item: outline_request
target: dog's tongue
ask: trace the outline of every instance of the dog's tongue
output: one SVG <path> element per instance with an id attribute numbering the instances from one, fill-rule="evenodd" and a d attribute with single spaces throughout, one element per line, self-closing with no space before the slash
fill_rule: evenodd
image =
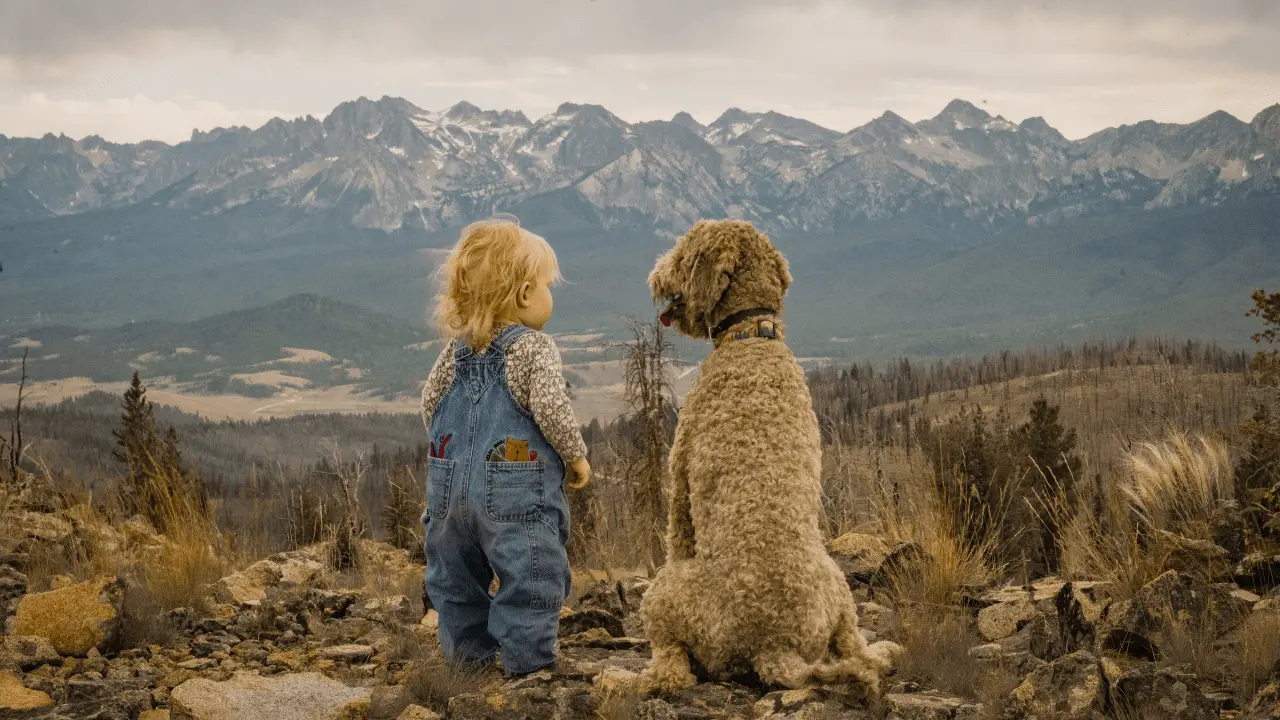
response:
<path id="1" fill-rule="evenodd" d="M 670 327 L 671 323 L 671 319 L 667 316 L 666 312 L 659 315 L 659 319 L 661 323 L 665 327 Z"/>

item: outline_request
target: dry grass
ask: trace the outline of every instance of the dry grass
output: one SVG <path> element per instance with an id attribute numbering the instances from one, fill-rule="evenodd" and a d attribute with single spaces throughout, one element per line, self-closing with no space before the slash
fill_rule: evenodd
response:
<path id="1" fill-rule="evenodd" d="M 1203 437 L 1193 440 L 1180 433 L 1175 433 L 1162 442 L 1141 444 L 1126 458 L 1127 478 L 1121 488 L 1141 522 L 1149 529 L 1159 529 L 1196 539 L 1213 540 L 1209 530 L 1210 518 L 1220 503 L 1233 498 L 1233 468 L 1227 446 L 1223 442 Z"/>
<path id="2" fill-rule="evenodd" d="M 1245 622 L 1239 632 L 1241 639 L 1241 660 L 1237 691 L 1237 697 L 1241 707 L 1246 707 L 1257 691 L 1280 666 L 1280 614 L 1271 613 L 1253 613 Z"/>
<path id="3" fill-rule="evenodd" d="M 1174 432 L 1163 441 L 1139 444 L 1125 459 L 1126 475 L 1120 483 L 1093 487 L 1087 500 L 1072 505 L 1060 488 L 1042 503 L 1057 530 L 1062 554 L 1062 574 L 1069 579 L 1106 579 L 1115 583 L 1116 599 L 1127 599 L 1162 572 L 1164 559 L 1147 537 L 1155 529 L 1194 539 L 1212 541 L 1211 522 L 1215 509 L 1232 495 L 1232 467 L 1227 446 L 1218 439 L 1192 438 Z"/>
<path id="4" fill-rule="evenodd" d="M 598 697 L 598 705 L 595 716 L 601 720 L 631 720 L 635 717 L 643 698 L 640 694 L 633 689 L 627 688 L 605 690 Z"/>
<path id="5" fill-rule="evenodd" d="M 899 633 L 904 651 L 899 673 L 902 677 L 951 693 L 970 697 L 976 695 L 978 674 L 968 653 L 969 648 L 982 643 L 971 618 L 961 610 L 923 606 L 902 608 L 902 626 Z"/>
<path id="6" fill-rule="evenodd" d="M 1215 626 L 1210 617 L 1196 618 L 1165 611 L 1165 630 L 1161 634 L 1160 651 L 1160 662 L 1166 666 L 1188 668 L 1198 676 L 1211 677 L 1219 673 L 1223 667 L 1221 654 L 1215 644 L 1224 629 Z"/>
<path id="7" fill-rule="evenodd" d="M 478 666 L 438 662 L 434 663 L 420 663 L 414 667 L 406 683 L 406 687 L 416 703 L 443 715 L 447 710 L 450 699 L 460 695 L 483 693 L 493 689 L 500 684 L 495 670 L 490 666 Z"/>

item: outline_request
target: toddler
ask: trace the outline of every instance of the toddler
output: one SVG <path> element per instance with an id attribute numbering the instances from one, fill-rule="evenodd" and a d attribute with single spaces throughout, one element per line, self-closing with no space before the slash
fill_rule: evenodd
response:
<path id="1" fill-rule="evenodd" d="M 430 437 L 426 522 L 426 591 L 439 616 L 439 637 L 443 653 L 449 662 L 490 663 L 498 656 L 507 675 L 525 675 L 553 664 L 560 608 L 569 591 L 571 578 L 565 546 L 569 536 L 569 512 L 561 479 L 572 488 L 583 488 L 590 480 L 586 448 L 568 398 L 559 353 L 551 337 L 540 332 L 552 313 L 550 286 L 560 278 L 556 256 L 547 241 L 510 221 L 491 220 L 467 226 L 447 261 L 436 309 L 436 323 L 449 340 L 433 367 L 423 392 L 423 414 Z M 495 573 L 500 587 L 493 596 L 488 591 Z"/>

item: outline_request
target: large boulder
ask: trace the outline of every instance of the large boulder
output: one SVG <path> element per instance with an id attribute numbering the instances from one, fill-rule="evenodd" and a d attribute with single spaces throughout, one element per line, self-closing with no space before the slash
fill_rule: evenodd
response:
<path id="1" fill-rule="evenodd" d="M 1097 625 L 1109 608 L 1111 598 L 1112 586 L 1104 582 L 1068 582 L 1059 591 L 1054 600 L 1056 624 L 1064 654 L 1068 654 L 1079 650 L 1092 648 L 1095 642 Z"/>
<path id="2" fill-rule="evenodd" d="M 189 680 L 174 688 L 170 697 L 172 720 L 251 720 L 262 718 L 273 720 L 363 720 L 367 714 L 372 693 L 369 688 L 353 688 L 317 673 L 287 674 L 266 677 L 242 672 L 221 683 L 201 678 Z"/>
<path id="3" fill-rule="evenodd" d="M 61 656 L 84 656 L 92 649 L 106 650 L 113 643 L 118 632 L 124 593 L 124 583 L 116 577 L 103 577 L 95 580 L 76 584 L 47 592 L 26 595 L 19 603 L 12 621 L 11 634 L 22 636 L 36 636 L 46 638 Z"/>
<path id="4" fill-rule="evenodd" d="M 1195 675 L 1157 667 L 1151 664 L 1141 664 L 1123 675 L 1113 683 L 1112 698 L 1120 717 L 1157 717 L 1168 720 L 1216 720 L 1219 716 L 1218 708 L 1203 693 Z"/>
<path id="5" fill-rule="evenodd" d="M 55 705 L 53 700 L 47 693 L 26 688 L 14 675 L 8 672 L 0 672 L 0 710 L 14 711 L 29 710 Z"/>
<path id="6" fill-rule="evenodd" d="M 1154 533 L 1154 545 L 1153 554 L 1162 559 L 1162 570 L 1170 570 L 1200 577 L 1210 582 L 1223 581 L 1231 578 L 1234 564 L 1227 550 L 1211 542 L 1186 537 L 1162 530 L 1156 529 Z"/>
<path id="7" fill-rule="evenodd" d="M 324 564 L 305 552 L 287 552 L 271 556 L 219 580 L 213 587 L 213 597 L 218 602 L 244 606 L 256 605 L 265 600 L 269 591 L 276 588 L 288 589 L 308 585 L 325 570 Z"/>
<path id="8" fill-rule="evenodd" d="M 1040 614 L 1029 600 L 1021 598 L 1012 602 L 1001 602 L 982 609 L 978 613 L 977 621 L 979 633 L 987 642 L 994 642 L 1014 635 Z"/>
<path id="9" fill-rule="evenodd" d="M 1251 555 L 1244 557 L 1235 570 L 1235 582 L 1242 587 L 1264 595 L 1280 587 L 1280 554 L 1256 553 Z"/>
<path id="10" fill-rule="evenodd" d="M 889 555 L 890 548 L 886 542 L 877 536 L 850 532 L 833 539 L 826 544 L 828 553 L 844 573 L 851 586 L 868 583 Z"/>
<path id="11" fill-rule="evenodd" d="M 1228 586 L 1213 584 L 1192 575 L 1168 571 L 1146 585 L 1129 600 L 1117 603 L 1111 607 L 1098 632 L 1100 642 L 1103 648 L 1147 660 L 1158 659 L 1172 636 L 1178 632 L 1225 634 L 1237 627 L 1247 615 L 1249 608 L 1246 602 L 1234 596 Z"/>
<path id="12" fill-rule="evenodd" d="M 1086 651 L 1079 651 L 1056 660 L 1033 671 L 1011 694 L 1012 703 L 1027 717 L 1038 718 L 1061 717 L 1099 719 L 1105 717 L 1107 687 L 1098 658 Z"/>

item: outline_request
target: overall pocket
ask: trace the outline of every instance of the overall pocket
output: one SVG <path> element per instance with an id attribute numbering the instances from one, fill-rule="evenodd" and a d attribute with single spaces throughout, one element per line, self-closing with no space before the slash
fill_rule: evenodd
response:
<path id="1" fill-rule="evenodd" d="M 546 465 L 543 461 L 526 462 L 486 462 L 486 503 L 488 516 L 496 522 L 512 522 L 536 520 L 541 516 L 543 505 L 543 476 Z"/>
<path id="2" fill-rule="evenodd" d="M 428 509 L 424 516 L 428 513 L 431 518 L 441 519 L 446 517 L 448 512 L 453 473 L 456 461 L 439 458 L 428 458 L 428 467 L 427 496 Z"/>

